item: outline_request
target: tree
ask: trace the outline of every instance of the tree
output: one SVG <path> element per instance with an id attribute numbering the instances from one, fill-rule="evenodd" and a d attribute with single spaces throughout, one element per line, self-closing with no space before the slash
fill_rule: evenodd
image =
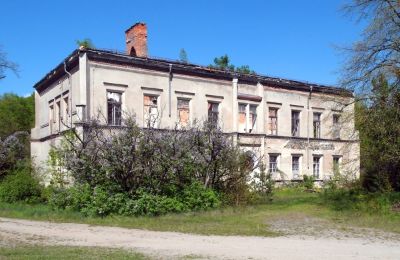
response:
<path id="1" fill-rule="evenodd" d="M 78 46 L 79 47 L 81 47 L 93 49 L 95 48 L 95 46 L 90 38 L 86 38 L 82 40 L 77 40 L 76 43 Z"/>
<path id="2" fill-rule="evenodd" d="M 179 56 L 179 61 L 186 63 L 188 63 L 188 59 L 187 54 L 185 50 L 185 49 L 182 48 L 180 51 Z"/>
<path id="3" fill-rule="evenodd" d="M 0 138 L 5 138 L 15 132 L 20 131 L 25 131 L 29 132 L 34 125 L 34 98 L 33 94 L 28 97 L 21 97 L 17 95 L 8 93 L 9 94 L 0 95 Z"/>
<path id="4" fill-rule="evenodd" d="M 400 6 L 397 0 L 354 0 L 353 3 L 344 7 L 344 11 L 348 14 L 354 14 L 358 15 L 359 20 L 367 19 L 369 23 L 362 33 L 362 39 L 356 42 L 350 48 L 344 48 L 344 53 L 348 55 L 343 68 L 343 74 L 342 81 L 343 85 L 350 89 L 355 90 L 362 94 L 364 98 L 370 98 L 371 90 L 371 81 L 383 74 L 384 74 L 389 84 L 399 84 L 400 72 L 399 68 L 400 62 Z"/>
<path id="5" fill-rule="evenodd" d="M 400 191 L 400 137 L 400 79 L 400 6 L 397 0 L 355 0 L 350 4 L 344 7 L 345 12 L 357 15 L 359 20 L 367 19 L 368 26 L 364 29 L 361 40 L 357 41 L 349 48 L 344 48 L 344 53 L 348 55 L 343 67 L 342 82 L 343 86 L 358 93 L 356 100 L 356 125 L 360 133 L 361 145 L 361 160 L 362 176 L 364 187 L 371 191 L 383 191 L 392 189 Z"/>
<path id="6" fill-rule="evenodd" d="M 0 47 L 0 80 L 6 77 L 5 75 L 5 71 L 7 70 L 11 70 L 13 72 L 17 75 L 18 69 L 18 65 L 15 63 L 7 59 L 7 54 L 1 49 L 1 45 Z"/>
<path id="7" fill-rule="evenodd" d="M 239 67 L 234 67 L 236 66 L 232 64 L 231 65 L 229 56 L 227 54 L 223 55 L 224 56 L 214 58 L 214 64 L 211 64 L 207 67 L 211 68 L 230 71 L 235 72 L 246 74 L 255 74 L 255 71 L 251 70 L 248 65 L 243 65 Z"/>

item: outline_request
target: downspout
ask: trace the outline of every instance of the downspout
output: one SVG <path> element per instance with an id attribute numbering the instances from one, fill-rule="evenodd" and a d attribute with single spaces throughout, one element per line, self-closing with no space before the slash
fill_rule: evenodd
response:
<path id="1" fill-rule="evenodd" d="M 171 117 L 171 105 L 172 99 L 171 101 L 172 97 L 172 83 L 171 85 L 172 79 L 172 64 L 169 64 L 169 98 L 168 102 L 169 108 L 169 117 Z"/>
<path id="2" fill-rule="evenodd" d="M 71 73 L 67 71 L 67 67 L 65 59 L 64 61 L 64 70 L 66 74 L 68 74 L 69 93 L 69 96 L 70 104 L 69 108 L 70 112 L 69 110 L 70 124 L 70 128 L 72 128 L 72 90 L 71 81 L 72 75 Z"/>
<path id="3" fill-rule="evenodd" d="M 313 88 L 314 87 L 310 86 L 309 95 L 307 99 L 307 169 L 309 172 L 310 168 L 310 157 L 309 153 L 310 141 L 310 137 L 309 133 L 310 131 L 309 127 L 310 117 L 310 104 L 311 96 Z"/>

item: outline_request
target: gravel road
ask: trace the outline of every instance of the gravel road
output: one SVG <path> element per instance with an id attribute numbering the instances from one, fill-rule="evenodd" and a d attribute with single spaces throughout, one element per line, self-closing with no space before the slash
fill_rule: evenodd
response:
<path id="1" fill-rule="evenodd" d="M 361 237 L 346 237 L 334 238 L 326 237 L 289 235 L 281 237 L 259 237 L 199 235 L 170 232 L 162 232 L 123 228 L 96 226 L 92 226 L 84 224 L 58 223 L 22 220 L 18 219 L 0 218 L 0 246 L 9 246 L 15 243 L 25 243 L 51 245 L 84 246 L 91 246 L 129 249 L 149 255 L 157 259 L 255 259 L 371 259 L 400 259 L 400 241 L 396 239 L 381 239 L 373 240 Z"/>

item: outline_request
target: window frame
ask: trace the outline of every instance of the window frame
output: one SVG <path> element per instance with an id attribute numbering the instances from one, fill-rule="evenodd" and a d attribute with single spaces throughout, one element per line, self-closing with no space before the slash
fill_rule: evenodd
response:
<path id="1" fill-rule="evenodd" d="M 291 159 L 291 167 L 292 175 L 293 179 L 298 179 L 301 175 L 301 159 L 302 155 L 296 154 L 292 154 Z M 295 173 L 294 164 L 295 166 L 294 159 L 295 158 L 297 158 L 297 173 Z"/>
<path id="2" fill-rule="evenodd" d="M 189 98 L 178 97 L 177 100 L 177 120 L 180 127 L 185 127 L 190 126 L 191 122 L 191 99 Z M 186 124 L 187 125 L 183 125 L 181 120 L 180 113 L 181 110 L 185 110 L 185 108 L 180 107 L 180 101 L 188 102 L 187 105 L 187 110 L 188 118 Z"/>
<path id="3" fill-rule="evenodd" d="M 209 101 L 211 100 L 207 101 L 207 107 L 208 111 L 207 118 L 208 123 L 214 125 L 218 125 L 220 117 L 220 102 L 214 101 Z M 218 108 L 217 109 L 217 111 L 213 111 L 214 107 Z"/>
<path id="4" fill-rule="evenodd" d="M 143 96 L 143 117 L 144 127 L 151 128 L 158 128 L 158 122 L 160 114 L 160 95 L 151 93 L 144 93 Z M 150 98 L 150 104 L 154 99 L 156 100 L 156 104 L 151 104 L 149 105 L 145 104 L 145 100 L 146 96 Z M 156 108 L 156 113 L 152 114 L 152 108 Z M 154 116 L 155 114 L 155 118 L 151 118 Z"/>
<path id="5" fill-rule="evenodd" d="M 320 112 L 313 112 L 313 137 L 318 139 L 321 138 L 321 121 L 322 113 Z"/>
<path id="6" fill-rule="evenodd" d="M 313 177 L 316 179 L 320 179 L 322 174 L 322 160 L 323 156 L 321 155 L 313 155 Z M 315 159 L 319 159 L 318 160 L 316 163 Z M 318 168 L 315 167 L 318 166 Z"/>
<path id="7" fill-rule="evenodd" d="M 122 124 L 122 114 L 123 96 L 123 92 L 114 90 L 107 90 L 106 94 L 107 104 L 107 125 L 112 126 L 121 126 Z M 109 94 L 115 94 L 119 95 L 119 97 L 120 101 L 110 101 L 109 98 Z M 113 107 L 111 107 L 112 113 L 112 117 L 110 121 L 110 105 Z M 119 111 L 117 111 L 116 107 L 119 107 Z M 119 113 L 119 119 L 117 118 Z"/>
<path id="8" fill-rule="evenodd" d="M 268 107 L 268 119 L 269 121 L 268 126 L 269 134 L 272 135 L 278 135 L 278 112 L 279 108 L 273 107 Z M 275 116 L 271 116 L 271 111 L 275 111 Z M 274 131 L 272 127 L 274 125 L 275 125 L 275 133 L 272 131 Z M 272 120 L 275 119 L 274 121 Z M 273 124 L 274 122 L 275 124 Z"/>
<path id="9" fill-rule="evenodd" d="M 299 110 L 291 110 L 291 136 L 294 137 L 300 137 L 300 123 L 301 111 Z M 294 133 L 295 122 L 297 122 L 297 131 L 295 132 Z M 294 118 L 294 114 L 296 114 L 298 115 L 297 119 Z"/>
<path id="10" fill-rule="evenodd" d="M 268 157 L 268 173 L 270 173 L 272 175 L 276 175 L 279 171 L 279 154 L 269 154 Z M 275 160 L 273 161 L 270 160 L 273 158 L 275 158 Z"/>
<path id="11" fill-rule="evenodd" d="M 340 134 L 341 126 L 340 121 L 341 115 L 336 113 L 335 112 L 332 116 L 332 135 L 333 139 L 340 139 Z"/>

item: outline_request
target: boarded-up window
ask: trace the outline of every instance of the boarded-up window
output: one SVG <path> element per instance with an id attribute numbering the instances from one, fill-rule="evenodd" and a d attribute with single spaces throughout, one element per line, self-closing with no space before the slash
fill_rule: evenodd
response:
<path id="1" fill-rule="evenodd" d="M 239 132 L 245 132 L 246 130 L 246 120 L 247 122 L 246 115 L 246 104 L 239 104 L 239 108 L 238 106 L 239 111 L 239 115 L 238 122 Z"/>
<path id="2" fill-rule="evenodd" d="M 278 123 L 278 109 L 276 108 L 269 108 L 269 134 L 272 135 L 277 135 Z"/>
<path id="3" fill-rule="evenodd" d="M 190 100 L 186 99 L 178 99 L 177 110 L 179 123 L 181 127 L 185 127 L 189 125 L 190 119 Z"/>
<path id="4" fill-rule="evenodd" d="M 144 121 L 146 126 L 149 127 L 157 127 L 158 125 L 159 116 L 158 109 L 158 96 L 145 95 L 144 98 Z"/>
<path id="5" fill-rule="evenodd" d="M 321 136 L 321 113 L 313 113 L 313 134 L 314 138 L 320 138 Z"/>
<path id="6" fill-rule="evenodd" d="M 121 119 L 122 94 L 117 92 L 107 92 L 107 106 L 108 124 L 111 125 L 121 125 L 122 117 Z"/>
<path id="7" fill-rule="evenodd" d="M 219 103 L 208 102 L 208 119 L 209 123 L 217 125 L 219 118 Z"/>

